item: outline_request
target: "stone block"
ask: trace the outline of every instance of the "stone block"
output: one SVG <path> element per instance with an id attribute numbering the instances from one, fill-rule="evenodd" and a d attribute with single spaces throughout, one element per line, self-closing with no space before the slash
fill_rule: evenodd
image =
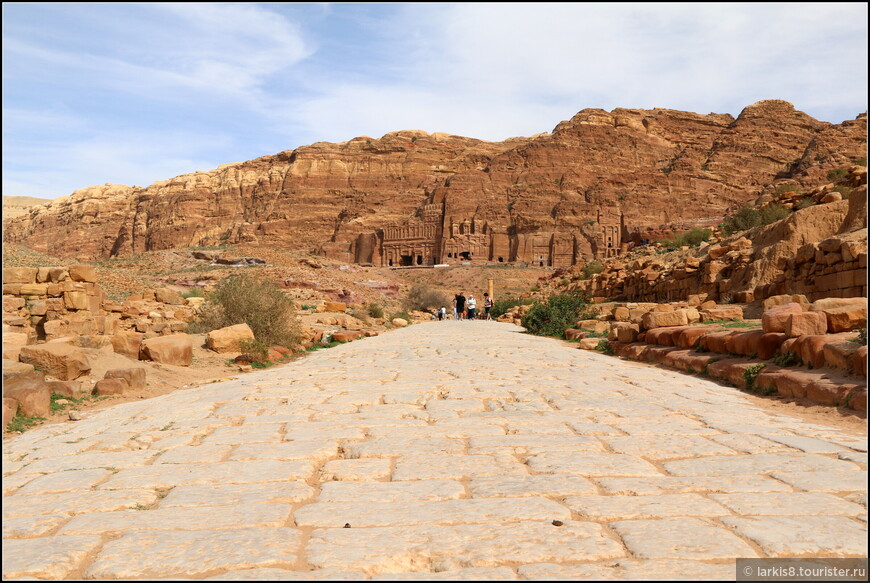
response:
<path id="1" fill-rule="evenodd" d="M 702 322 L 727 320 L 732 321 L 743 321 L 743 309 L 735 306 L 717 306 L 707 309 L 702 309 L 700 312 L 700 319 Z"/>
<path id="2" fill-rule="evenodd" d="M 636 341 L 639 333 L 639 325 L 635 324 L 628 325 L 617 328 L 617 336 L 616 341 L 624 343 L 631 343 Z"/>
<path id="3" fill-rule="evenodd" d="M 688 295 L 687 301 L 688 307 L 698 307 L 707 299 L 707 293 L 701 294 L 692 294 Z"/>
<path id="4" fill-rule="evenodd" d="M 856 374 L 867 378 L 868 350 L 867 345 L 861 346 L 851 355 L 852 362 L 850 367 L 854 372 Z"/>
<path id="5" fill-rule="evenodd" d="M 334 341 L 345 342 L 349 342 L 364 336 L 364 333 L 360 331 L 338 331 L 333 334 L 332 338 Z M 277 356 L 280 358 L 280 354 Z"/>
<path id="6" fill-rule="evenodd" d="M 762 301 L 762 308 L 764 312 L 776 306 L 792 303 L 799 303 L 805 311 L 809 305 L 809 302 L 804 294 L 784 294 L 768 297 Z"/>
<path id="7" fill-rule="evenodd" d="M 849 372 L 853 371 L 853 355 L 857 352 L 860 347 L 857 343 L 846 340 L 824 343 L 823 350 L 825 365 Z"/>
<path id="8" fill-rule="evenodd" d="M 688 318 L 685 310 L 675 310 L 677 311 L 664 312 L 656 311 L 648 312 L 643 316 L 641 324 L 642 328 L 648 330 L 653 328 L 677 326 L 684 326 L 688 325 Z"/>
<path id="9" fill-rule="evenodd" d="M 9 397 L 3 397 L 3 430 L 5 431 L 8 425 L 16 415 L 18 410 L 19 404 L 16 399 Z"/>
<path id="10" fill-rule="evenodd" d="M 585 338 L 589 336 L 589 331 L 571 328 L 564 331 L 564 335 L 566 340 L 579 340 Z"/>
<path id="11" fill-rule="evenodd" d="M 73 281 L 78 282 L 98 282 L 98 277 L 96 271 L 93 267 L 81 264 L 78 264 L 68 267 L 69 278 Z"/>
<path id="12" fill-rule="evenodd" d="M 154 291 L 155 299 L 158 302 L 170 305 L 186 305 L 186 300 L 177 292 L 168 288 L 161 288 Z"/>
<path id="13" fill-rule="evenodd" d="M 732 353 L 747 356 L 757 355 L 759 351 L 760 342 L 765 333 L 762 329 L 749 331 L 739 332 L 733 335 L 733 349 L 728 352 Z"/>
<path id="14" fill-rule="evenodd" d="M 19 374 L 31 372 L 35 370 L 33 366 L 29 364 L 11 360 L 9 359 L 2 359 L 2 377 L 5 382 L 6 378 Z"/>
<path id="15" fill-rule="evenodd" d="M 579 341 L 578 346 L 579 349 L 588 350 L 595 350 L 601 341 L 601 338 L 586 338 Z"/>
<path id="16" fill-rule="evenodd" d="M 18 294 L 24 296 L 36 296 L 38 297 L 47 295 L 47 291 L 48 285 L 46 284 L 32 283 L 34 284 L 22 284 L 19 290 Z"/>
<path id="17" fill-rule="evenodd" d="M 785 332 L 789 315 L 803 312 L 801 305 L 795 302 L 792 302 L 775 306 L 762 313 L 762 327 L 765 332 Z"/>
<path id="18" fill-rule="evenodd" d="M 2 271 L 2 276 L 3 284 L 23 284 L 36 283 L 37 279 L 37 268 L 23 267 L 4 267 Z"/>
<path id="19" fill-rule="evenodd" d="M 80 398 L 89 392 L 82 381 L 46 381 L 49 388 L 50 393 L 72 398 Z"/>
<path id="20" fill-rule="evenodd" d="M 336 302 L 328 301 L 323 304 L 324 312 L 337 312 L 344 313 L 347 307 L 345 303 L 341 302 Z"/>
<path id="21" fill-rule="evenodd" d="M 786 334 L 782 333 L 764 333 L 759 340 L 758 349 L 758 358 L 765 360 L 773 358 L 780 349 L 783 343 L 787 338 Z"/>
<path id="22" fill-rule="evenodd" d="M 627 307 L 617 306 L 612 313 L 614 320 L 620 322 L 625 322 L 629 321 L 630 317 L 630 311 Z"/>
<path id="23" fill-rule="evenodd" d="M 128 382 L 123 378 L 105 378 L 96 382 L 91 393 L 99 396 L 120 395 L 130 389 Z"/>
<path id="24" fill-rule="evenodd" d="M 50 391 L 42 372 L 33 371 L 12 376 L 4 380 L 3 387 L 3 397 L 17 400 L 19 404 L 19 410 L 22 415 L 28 417 L 34 416 L 47 417 L 50 412 Z"/>
<path id="25" fill-rule="evenodd" d="M 865 327 L 867 322 L 867 310 L 866 306 L 854 305 L 850 307 L 831 308 L 824 311 L 827 321 L 827 328 L 828 332 L 835 333 L 843 332 Z"/>
<path id="26" fill-rule="evenodd" d="M 115 352 L 129 357 L 135 359 L 139 359 L 140 346 L 145 334 L 134 332 L 119 332 L 111 337 L 111 342 Z"/>
<path id="27" fill-rule="evenodd" d="M 146 388 L 146 369 L 141 367 L 129 367 L 131 368 L 114 369 L 108 370 L 103 377 L 107 379 L 114 378 L 124 379 L 131 389 L 137 390 Z"/>
<path id="28" fill-rule="evenodd" d="M 89 306 L 88 301 L 88 297 L 86 293 L 82 291 L 67 291 L 63 293 L 64 301 L 64 306 L 70 310 L 87 310 Z"/>
<path id="29" fill-rule="evenodd" d="M 45 373 L 60 380 L 73 380 L 89 373 L 91 368 L 87 357 L 82 350 L 64 343 L 49 343 L 40 345 L 26 346 L 22 348 L 19 358 L 22 361 L 33 365 Z"/>
<path id="30" fill-rule="evenodd" d="M 192 352 L 193 344 L 192 337 L 186 334 L 173 334 L 164 336 L 146 339 L 141 342 L 139 360 L 149 360 L 165 364 L 181 366 L 189 366 L 192 362 Z"/>
<path id="31" fill-rule="evenodd" d="M 223 328 L 209 332 L 206 337 L 206 344 L 209 349 L 219 353 L 238 353 L 242 352 L 241 344 L 245 341 L 250 341 L 254 340 L 254 333 L 248 325 L 243 323 Z"/>
<path id="32" fill-rule="evenodd" d="M 828 325 L 827 319 L 824 313 L 820 312 L 803 312 L 799 313 L 792 313 L 787 316 L 785 331 L 786 337 L 797 337 L 803 335 L 814 335 L 823 334 L 827 331 Z"/>

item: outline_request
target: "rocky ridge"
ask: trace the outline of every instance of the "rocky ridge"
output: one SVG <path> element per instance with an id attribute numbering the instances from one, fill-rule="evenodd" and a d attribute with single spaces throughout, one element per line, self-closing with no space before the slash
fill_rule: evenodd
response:
<path id="1" fill-rule="evenodd" d="M 442 204 L 444 221 L 472 219 L 506 234 L 510 241 L 512 258 L 523 260 L 537 243 L 524 236 L 572 235 L 580 258 L 602 255 L 597 245 L 602 223 L 622 224 L 624 241 L 641 239 L 718 221 L 724 213 L 755 198 L 773 181 L 788 178 L 800 184 L 813 183 L 829 169 L 847 164 L 865 154 L 866 115 L 836 125 L 817 121 L 784 101 L 768 100 L 747 107 L 736 119 L 726 114 L 699 114 L 663 109 L 583 110 L 548 133 L 496 143 L 418 130 L 393 132 L 377 139 L 362 137 L 336 144 L 321 142 L 249 161 L 223 165 L 211 171 L 183 175 L 142 188 L 108 184 L 83 189 L 4 223 L 4 239 L 47 253 L 84 260 L 186 246 L 234 243 L 311 250 L 330 244 L 340 247 L 389 224 L 403 224 L 428 204 Z"/>

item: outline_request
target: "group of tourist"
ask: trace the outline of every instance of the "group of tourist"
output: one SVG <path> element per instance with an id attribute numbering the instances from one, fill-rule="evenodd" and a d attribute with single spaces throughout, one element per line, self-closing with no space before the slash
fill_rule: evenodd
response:
<path id="1" fill-rule="evenodd" d="M 491 310 L 493 306 L 493 300 L 487 292 L 484 293 L 483 306 L 483 313 L 478 312 L 478 308 L 477 301 L 473 294 L 469 294 L 467 298 L 462 291 L 454 296 L 452 303 L 454 320 L 469 320 L 480 319 L 491 320 Z M 446 307 L 442 306 L 436 313 L 437 320 L 447 320 L 448 316 Z"/>

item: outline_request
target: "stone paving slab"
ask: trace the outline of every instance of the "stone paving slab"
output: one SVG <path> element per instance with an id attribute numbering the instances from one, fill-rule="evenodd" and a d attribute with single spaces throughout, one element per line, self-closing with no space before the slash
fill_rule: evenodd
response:
<path id="1" fill-rule="evenodd" d="M 480 525 L 393 527 L 354 529 L 318 529 L 313 532 L 305 550 L 309 563 L 319 568 L 359 569 L 371 574 L 432 570 L 439 571 L 472 567 L 498 567 L 501 562 L 517 562 L 521 563 L 574 561 L 578 556 L 594 561 L 626 556 L 622 545 L 606 535 L 600 525 L 593 523 L 566 521 L 560 527 L 547 522 L 523 522 L 510 524 Z"/>
<path id="2" fill-rule="evenodd" d="M 301 532 L 290 528 L 242 528 L 244 529 L 166 532 L 130 532 L 104 545 L 96 560 L 86 571 L 86 576 L 101 579 L 147 577 L 197 577 L 218 569 L 237 569 L 291 565 L 296 562 L 301 542 Z M 60 540 L 73 537 L 57 537 Z"/>
<path id="3" fill-rule="evenodd" d="M 581 350 L 554 340 L 521 334 L 516 326 L 491 322 L 445 322 L 418 325 L 312 354 L 288 365 L 95 412 L 81 421 L 38 427 L 3 443 L 3 579 L 296 580 L 731 579 L 737 556 L 866 556 L 867 432 L 808 423 L 781 407 L 775 413 L 757 406 L 757 398 L 706 380 Z"/>

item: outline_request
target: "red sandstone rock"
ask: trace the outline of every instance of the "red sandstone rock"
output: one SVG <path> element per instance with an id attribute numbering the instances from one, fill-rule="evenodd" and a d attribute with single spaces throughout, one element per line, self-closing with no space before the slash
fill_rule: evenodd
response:
<path id="1" fill-rule="evenodd" d="M 722 320 L 743 321 L 743 308 L 732 306 L 719 306 L 708 309 L 702 309 L 700 312 L 701 321 Z"/>
<path id="2" fill-rule="evenodd" d="M 241 343 L 244 341 L 252 341 L 255 337 L 253 332 L 248 324 L 242 323 L 209 332 L 206 337 L 206 346 L 213 351 L 220 353 L 238 353 L 242 352 Z"/>
<path id="3" fill-rule="evenodd" d="M 785 331 L 786 337 L 796 337 L 804 335 L 814 335 L 823 334 L 827 331 L 828 325 L 827 319 L 824 313 L 816 312 L 804 312 L 800 313 L 792 313 L 787 316 Z"/>
<path id="4" fill-rule="evenodd" d="M 363 332 L 355 331 L 340 331 L 334 333 L 332 337 L 333 341 L 349 342 L 364 336 Z"/>
<path id="5" fill-rule="evenodd" d="M 851 364 L 850 368 L 857 374 L 866 378 L 867 376 L 868 350 L 866 344 L 865 346 L 861 346 L 851 355 Z"/>
<path id="6" fill-rule="evenodd" d="M 83 389 L 83 385 L 81 381 L 47 381 L 48 388 L 50 393 L 72 398 L 80 398 L 88 392 Z"/>
<path id="7" fill-rule="evenodd" d="M 751 331 L 739 332 L 733 335 L 734 343 L 732 353 L 747 356 L 758 355 L 761 339 L 766 333 L 762 330 L 753 330 Z"/>
<path id="8" fill-rule="evenodd" d="M 761 336 L 758 345 L 758 359 L 767 360 L 774 357 L 780 350 L 787 337 L 784 333 L 766 333 Z"/>
<path id="9" fill-rule="evenodd" d="M 130 388 L 128 382 L 123 378 L 105 378 L 96 382 L 93 388 L 93 394 L 101 396 L 118 395 L 122 394 Z"/>
<path id="10" fill-rule="evenodd" d="M 707 367 L 707 372 L 711 377 L 726 380 L 730 383 L 740 388 L 747 388 L 744 372 L 750 367 L 758 364 L 744 359 L 725 359 L 709 363 Z"/>
<path id="11" fill-rule="evenodd" d="M 5 431 L 10 421 L 14 418 L 17 413 L 19 405 L 18 401 L 16 399 L 8 397 L 3 397 L 3 427 Z"/>
<path id="12" fill-rule="evenodd" d="M 785 332 L 788 318 L 790 314 L 801 313 L 803 312 L 801 305 L 792 301 L 791 303 L 774 306 L 762 314 L 762 327 L 765 332 Z"/>
<path id="13" fill-rule="evenodd" d="M 805 311 L 809 307 L 809 302 L 804 294 L 783 294 L 769 297 L 762 301 L 762 307 L 764 312 L 774 307 L 791 303 L 799 303 Z"/>
<path id="14" fill-rule="evenodd" d="M 564 335 L 566 340 L 579 340 L 585 338 L 589 336 L 589 332 L 585 330 L 577 329 L 565 329 Z"/>
<path id="15" fill-rule="evenodd" d="M 50 412 L 50 391 L 42 372 L 34 372 L 19 374 L 4 380 L 3 391 L 4 398 L 15 399 L 19 404 L 18 409 L 23 416 L 28 417 L 34 416 L 47 417 Z"/>
<path id="16" fill-rule="evenodd" d="M 682 329 L 675 338 L 675 346 L 688 349 L 695 349 L 699 344 L 701 337 L 708 333 L 718 329 L 714 327 L 706 326 L 691 326 Z"/>
<path id="17" fill-rule="evenodd" d="M 45 373 L 61 380 L 72 380 L 89 373 L 91 367 L 87 357 L 83 351 L 67 344 L 61 343 L 49 343 L 23 347 L 19 357 L 21 361 L 35 366 Z"/>
<path id="18" fill-rule="evenodd" d="M 669 312 L 656 311 L 648 312 L 642 317 L 642 327 L 648 330 L 653 328 L 677 326 L 685 326 L 689 323 L 685 310 L 677 310 Z"/>
<path id="19" fill-rule="evenodd" d="M 851 307 L 830 308 L 823 311 L 827 320 L 827 330 L 832 333 L 848 331 L 867 326 L 867 310 L 866 306 L 853 306 Z"/>
<path id="20" fill-rule="evenodd" d="M 857 343 L 846 340 L 831 342 L 824 344 L 823 349 L 824 360 L 826 366 L 843 370 L 847 372 L 853 372 L 853 355 L 861 348 Z"/>
<path id="21" fill-rule="evenodd" d="M 184 366 L 189 366 L 192 362 L 192 338 L 186 334 L 175 334 L 164 336 L 143 340 L 140 347 L 140 360 L 149 360 L 165 364 Z"/>
<path id="22" fill-rule="evenodd" d="M 146 388 L 146 370 L 141 367 L 130 367 L 132 368 L 115 369 L 109 370 L 105 373 L 104 378 L 117 378 L 124 379 L 127 383 L 130 389 L 137 390 Z"/>
<path id="23" fill-rule="evenodd" d="M 131 332 L 120 332 L 112 336 L 111 341 L 114 351 L 119 354 L 135 359 L 139 358 L 141 344 L 144 338 L 144 334 L 137 332 Z"/>
<path id="24" fill-rule="evenodd" d="M 98 282 L 98 277 L 94 267 L 79 264 L 70 266 L 68 269 L 69 278 L 73 281 L 78 282 Z"/>

